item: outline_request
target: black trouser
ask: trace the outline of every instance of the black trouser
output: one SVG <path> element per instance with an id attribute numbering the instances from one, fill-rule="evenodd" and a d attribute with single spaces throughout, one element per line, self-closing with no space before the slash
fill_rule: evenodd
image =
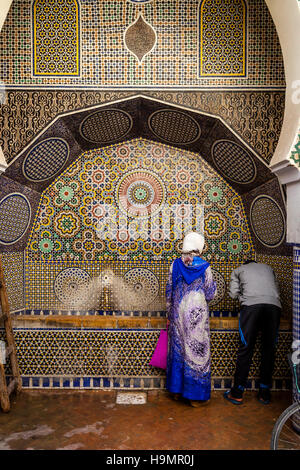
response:
<path id="1" fill-rule="evenodd" d="M 234 377 L 234 386 L 235 390 L 239 386 L 245 387 L 246 385 L 255 344 L 258 332 L 261 331 L 261 355 L 260 384 L 267 386 L 271 386 L 272 382 L 272 374 L 274 366 L 276 345 L 281 313 L 281 309 L 275 305 L 269 304 L 256 304 L 242 307 L 240 314 L 239 326 L 240 332 L 240 344 L 237 357 L 236 371 Z"/>

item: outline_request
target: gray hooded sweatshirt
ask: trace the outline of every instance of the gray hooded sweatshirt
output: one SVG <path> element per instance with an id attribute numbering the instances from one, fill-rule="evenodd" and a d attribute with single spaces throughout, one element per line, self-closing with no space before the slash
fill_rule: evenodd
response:
<path id="1" fill-rule="evenodd" d="M 281 308 L 279 289 L 273 270 L 270 266 L 260 263 L 253 262 L 248 264 L 242 265 L 237 268 L 232 272 L 230 282 L 229 295 L 234 299 L 238 299 L 243 306 L 248 306 L 258 304 L 270 304 L 275 305 Z"/>

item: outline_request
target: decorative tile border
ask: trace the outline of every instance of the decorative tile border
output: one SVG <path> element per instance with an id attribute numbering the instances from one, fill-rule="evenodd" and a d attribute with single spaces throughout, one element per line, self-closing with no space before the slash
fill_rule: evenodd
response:
<path id="1" fill-rule="evenodd" d="M 23 287 L 24 289 L 23 274 L 24 265 L 23 260 L 23 252 L 9 252 L 5 253 L 1 253 L 1 257 L 3 268 L 5 275 L 5 280 L 8 296 L 10 311 L 18 314 L 23 311 L 24 303 L 24 296 Z"/>
<path id="2" fill-rule="evenodd" d="M 158 389 L 165 390 L 166 385 L 166 381 L 165 377 L 153 378 L 141 378 L 137 377 L 133 378 L 123 377 L 94 377 L 82 376 L 67 378 L 56 376 L 46 377 L 28 376 L 22 378 L 22 387 L 26 389 L 46 389 L 83 390 L 96 390 L 103 389 L 116 390 L 120 389 L 125 390 L 147 390 Z M 213 378 L 211 381 L 212 390 L 227 390 L 233 386 L 233 378 Z M 291 390 L 292 384 L 290 377 L 285 379 L 275 379 L 272 383 L 272 391 L 284 391 Z M 259 380 L 253 379 L 247 381 L 246 390 L 257 390 L 259 387 Z M 10 380 L 10 375 L 7 380 Z"/>
<path id="3" fill-rule="evenodd" d="M 24 386 L 30 388 L 164 388 L 165 372 L 148 365 L 157 341 L 160 330 L 154 329 L 121 329 L 67 328 L 14 328 L 19 364 Z M 228 388 L 231 383 L 234 372 L 239 339 L 239 334 L 237 330 L 217 330 L 211 329 L 212 374 L 214 387 L 218 389 Z M 287 357 L 292 338 L 291 331 L 280 331 L 275 363 L 273 389 L 288 388 L 290 381 L 290 373 Z M 260 356 L 259 339 L 255 349 L 249 376 L 248 388 L 256 388 L 259 370 Z M 4 339 L 4 331 L 0 329 L 0 337 Z M 9 366 L 6 371 L 9 375 Z"/>
<path id="4" fill-rule="evenodd" d="M 64 316 L 105 316 L 128 317 L 137 317 L 166 318 L 166 311 L 130 311 L 108 310 L 83 310 L 85 311 L 77 310 L 63 310 L 35 309 L 25 309 L 12 312 L 15 316 L 19 316 L 23 315 L 28 316 L 57 316 L 55 315 Z M 236 318 L 238 315 L 238 310 L 234 311 L 228 310 L 210 310 L 210 317 L 221 318 Z"/>

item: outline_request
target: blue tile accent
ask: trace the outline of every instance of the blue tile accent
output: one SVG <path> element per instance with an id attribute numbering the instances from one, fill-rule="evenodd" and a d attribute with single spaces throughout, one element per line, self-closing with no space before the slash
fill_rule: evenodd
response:
<path id="1" fill-rule="evenodd" d="M 160 378 L 154 378 L 153 383 L 154 383 L 154 387 L 156 388 L 160 388 L 161 380 Z"/>
<path id="2" fill-rule="evenodd" d="M 93 378 L 93 387 L 100 387 L 100 378 Z"/>
<path id="3" fill-rule="evenodd" d="M 232 379 L 225 379 L 224 382 L 224 386 L 227 390 L 227 388 L 231 388 L 232 384 Z"/>
<path id="4" fill-rule="evenodd" d="M 83 379 L 83 386 L 86 387 L 90 387 L 91 378 L 85 377 Z"/>
<path id="5" fill-rule="evenodd" d="M 216 389 L 220 389 L 221 387 L 221 379 L 214 379 L 213 384 L 214 384 L 214 388 Z"/>
<path id="6" fill-rule="evenodd" d="M 143 378 L 143 388 L 148 389 L 153 386 L 156 389 L 164 389 L 165 385 L 164 378 L 157 377 L 153 379 L 147 378 Z M 132 378 L 126 377 L 122 377 L 123 388 L 127 389 L 138 388 L 142 388 L 141 378 L 137 377 Z M 272 389 L 281 390 L 292 390 L 292 379 L 275 379 L 273 383 Z M 103 387 L 106 388 L 117 389 L 121 388 L 121 378 L 117 377 L 103 377 Z M 232 385 L 232 379 L 225 379 L 222 387 L 222 378 L 216 378 L 212 380 L 212 388 L 216 390 L 229 389 Z M 82 377 L 83 387 L 88 388 L 94 387 L 95 388 L 100 388 L 100 377 Z M 41 377 L 42 381 L 40 386 L 40 377 L 32 376 L 32 383 L 31 387 L 34 388 L 41 386 L 44 388 L 50 388 L 50 377 Z M 257 390 L 259 386 L 259 380 L 255 380 L 254 387 L 252 387 L 252 380 L 249 380 L 246 385 L 246 389 L 251 390 Z M 22 383 L 24 388 L 29 388 L 30 377 L 22 377 Z M 80 388 L 80 377 L 73 378 L 73 389 Z M 71 383 L 69 378 L 64 378 L 62 384 L 62 388 L 70 388 Z M 55 388 L 60 388 L 60 384 L 59 377 L 53 377 L 52 382 Z M 7 381 L 9 381 L 11 377 L 7 376 Z"/>
<path id="7" fill-rule="evenodd" d="M 80 378 L 74 378 L 73 381 L 73 387 L 75 387 L 79 388 L 80 386 Z"/>
<path id="8" fill-rule="evenodd" d="M 35 377 L 32 379 L 32 386 L 35 387 L 39 387 L 39 378 Z"/>
<path id="9" fill-rule="evenodd" d="M 59 379 L 55 378 L 53 380 L 53 387 L 60 387 L 60 384 Z"/>
<path id="10" fill-rule="evenodd" d="M 103 385 L 105 388 L 110 387 L 110 380 L 107 378 L 103 378 Z"/>
<path id="11" fill-rule="evenodd" d="M 124 382 L 124 386 L 125 388 L 129 388 L 130 386 L 130 379 L 128 378 L 126 378 L 122 381 Z"/>
<path id="12" fill-rule="evenodd" d="M 140 388 L 141 386 L 141 382 L 140 378 L 134 378 L 134 381 L 133 382 L 134 388 Z"/>
<path id="13" fill-rule="evenodd" d="M 144 386 L 145 388 L 149 388 L 151 383 L 151 380 L 146 378 L 142 379 L 144 380 Z"/>
<path id="14" fill-rule="evenodd" d="M 44 378 L 43 379 L 43 387 L 47 388 L 48 387 L 50 386 L 50 381 L 48 377 Z"/>
<path id="15" fill-rule="evenodd" d="M 119 388 L 120 386 L 120 379 L 118 378 L 114 378 L 113 383 L 113 387 Z"/>
<path id="16" fill-rule="evenodd" d="M 29 378 L 27 377 L 22 377 L 22 383 L 23 387 L 29 387 Z"/>

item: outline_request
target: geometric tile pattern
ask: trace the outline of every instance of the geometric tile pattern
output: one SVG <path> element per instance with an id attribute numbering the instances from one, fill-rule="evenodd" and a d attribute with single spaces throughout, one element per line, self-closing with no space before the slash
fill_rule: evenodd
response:
<path id="1" fill-rule="evenodd" d="M 98 387 L 107 387 L 114 388 L 121 387 L 128 388 L 137 386 L 133 379 L 152 379 L 166 376 L 165 372 L 149 365 L 160 331 L 155 329 L 137 330 L 74 329 L 70 328 L 31 329 L 17 328 L 15 332 L 15 336 L 20 372 L 23 377 L 47 377 L 57 381 L 71 379 L 76 380 L 77 384 L 72 382 L 73 387 L 91 387 L 91 383 L 87 380 L 83 383 L 84 379 L 102 378 L 102 382 L 98 382 Z M 220 379 L 232 379 L 235 368 L 236 356 L 239 338 L 239 333 L 235 330 L 211 330 L 211 347 L 212 377 Z M 290 374 L 286 356 L 290 348 L 292 336 L 289 331 L 280 331 L 273 377 L 274 388 L 278 379 L 290 379 Z M 249 375 L 250 389 L 254 378 L 258 378 L 259 373 L 260 355 L 258 338 Z M 0 329 L 0 339 L 4 338 L 4 332 Z M 146 380 L 144 387 L 150 387 L 150 383 Z M 158 382 L 154 388 L 158 388 L 162 385 Z M 124 383 L 124 379 L 132 379 L 133 382 L 128 381 Z M 55 386 L 52 381 L 52 385 L 48 382 L 47 386 Z M 6 370 L 9 374 L 9 363 Z M 103 378 L 110 379 L 103 382 Z"/>
<path id="2" fill-rule="evenodd" d="M 103 0 L 99 2 L 88 0 L 81 2 L 80 15 L 81 76 L 66 76 L 66 66 L 73 64 L 70 73 L 79 73 L 79 28 L 72 25 L 78 21 L 78 13 L 72 11 L 72 20 L 67 24 L 72 37 L 72 42 L 66 54 L 57 50 L 49 37 L 49 45 L 43 37 L 39 46 L 47 50 L 38 52 L 38 74 L 45 71 L 40 67 L 49 62 L 45 58 L 50 57 L 49 63 L 54 66 L 50 76 L 31 76 L 32 57 L 31 52 L 32 32 L 31 16 L 32 4 L 31 0 L 14 0 L 1 33 L 0 78 L 7 86 L 16 85 L 26 88 L 30 85 L 72 88 L 85 87 L 109 88 L 148 87 L 234 87 L 285 86 L 284 70 L 281 49 L 273 21 L 264 0 L 248 0 L 248 76 L 198 77 L 198 30 L 199 0 L 152 0 L 152 2 L 134 2 L 115 0 Z M 137 19 L 138 12 L 142 13 L 144 20 L 152 26 L 157 35 L 156 47 L 139 63 L 126 47 L 123 40 L 124 31 Z M 246 39 L 241 36 L 241 14 L 238 18 L 234 23 L 225 21 L 225 31 L 228 23 L 240 26 L 232 30 L 234 44 L 229 46 L 233 53 L 226 54 L 227 40 L 220 45 L 230 66 L 229 71 L 240 72 L 240 65 L 246 61 L 240 59 Z M 215 64 L 220 64 L 223 56 L 215 44 L 211 52 L 205 45 L 205 72 L 211 66 L 215 71 Z M 56 21 L 57 13 L 52 24 L 47 28 L 42 26 L 41 33 L 55 32 L 53 42 L 56 32 L 63 31 L 64 21 Z M 206 18 L 208 27 L 219 23 L 215 14 L 213 21 Z M 59 66 L 63 66 L 63 76 L 52 75 L 59 72 Z M 51 60 L 56 54 L 59 58 L 55 63 Z M 45 1 L 45 8 L 51 1 Z M 225 71 L 226 61 L 221 71 Z M 66 64 L 61 59 L 66 57 Z M 49 66 L 45 69 L 49 73 Z"/>
<path id="3" fill-rule="evenodd" d="M 27 262 L 25 266 L 25 307 L 30 313 L 37 309 L 42 310 L 45 316 L 49 310 L 63 315 L 65 311 L 74 311 L 74 314 L 111 314 L 113 310 L 115 315 L 130 315 L 132 309 L 128 309 L 126 304 L 120 293 L 125 285 L 131 288 L 135 291 L 144 293 L 144 300 L 143 311 L 151 312 L 151 316 L 156 316 L 157 310 L 165 316 L 165 289 L 169 264 L 161 261 L 148 262 L 144 260 L 137 261 L 119 260 L 114 261 L 102 259 L 97 261 L 71 262 Z M 105 275 L 110 272 L 114 273 L 114 286 L 109 285 L 108 289 L 104 291 Z M 78 292 L 85 298 L 87 292 L 89 297 L 79 309 L 77 300 Z M 94 295 L 96 301 L 89 305 Z M 138 305 L 137 311 L 141 309 L 142 305 Z M 142 312 L 137 315 L 143 316 Z M 116 300 L 113 295 L 117 296 Z"/>
<path id="4" fill-rule="evenodd" d="M 69 305 L 76 301 L 78 296 L 78 290 L 84 286 L 90 281 L 90 277 L 85 271 L 78 268 L 70 268 L 62 271 L 58 275 L 55 280 L 54 287 L 54 291 L 59 300 Z"/>
<path id="5" fill-rule="evenodd" d="M 214 143 L 211 151 L 214 162 L 223 175 L 233 181 L 241 184 L 250 183 L 255 179 L 257 173 L 255 164 L 251 156 L 241 146 L 234 142 L 222 140 Z"/>
<path id="6" fill-rule="evenodd" d="M 42 76 L 47 76 L 58 75 L 62 76 L 69 75 L 78 76 L 80 72 L 80 3 L 76 0 L 59 0 L 56 2 L 53 0 L 34 0 L 32 5 L 33 59 L 33 75 Z"/>
<path id="7" fill-rule="evenodd" d="M 281 130 L 285 104 L 285 93 L 281 91 L 239 91 L 190 92 L 184 93 L 171 91 L 142 91 L 146 95 L 164 101 L 180 105 L 219 116 L 252 148 L 266 161 L 270 162 L 276 148 Z M 60 92 L 56 91 L 22 91 L 6 91 L 6 106 L 2 106 L 0 110 L 0 142 L 6 161 L 10 162 L 31 140 L 36 135 L 60 113 L 69 112 L 131 96 L 134 92 L 124 91 L 120 92 L 77 90 Z M 24 109 L 29 120 L 30 118 L 30 129 L 24 132 Z"/>
<path id="8" fill-rule="evenodd" d="M 247 6 L 245 0 L 225 0 L 221 2 L 217 0 L 203 0 L 200 2 L 199 15 L 199 22 L 200 68 L 200 76 L 206 77 L 227 76 L 233 77 L 246 75 L 247 23 Z"/>
<path id="9" fill-rule="evenodd" d="M 214 269 L 212 269 L 213 278 L 217 285 L 217 291 L 215 296 L 213 300 L 209 302 L 209 307 L 215 306 L 215 305 L 219 304 L 224 297 L 226 293 L 226 283 L 222 274 Z"/>
<path id="10" fill-rule="evenodd" d="M 47 139 L 37 144 L 27 155 L 23 163 L 23 173 L 25 177 L 31 181 L 43 181 L 52 177 L 61 170 L 69 156 L 69 147 L 67 142 L 59 138 L 50 138 L 52 139 Z"/>
<path id="11" fill-rule="evenodd" d="M 123 143 L 84 153 L 44 191 L 26 252 L 26 259 L 50 261 L 117 259 L 164 259 L 169 262 L 178 256 L 182 235 L 182 222 L 186 231 L 203 229 L 207 240 L 203 255 L 208 261 L 239 260 L 246 254 L 251 257 L 254 253 L 248 226 L 240 196 L 201 158 L 192 153 L 140 138 Z M 148 224 L 151 220 L 151 232 Z"/>
<path id="12" fill-rule="evenodd" d="M 23 280 L 23 252 L 6 252 L 1 254 L 1 259 L 3 267 L 4 274 L 7 291 L 10 310 L 11 312 L 16 311 L 24 307 Z"/>
<path id="13" fill-rule="evenodd" d="M 130 130 L 132 126 L 132 119 L 130 115 L 124 111 L 122 111 L 115 109 L 109 109 L 105 110 L 99 111 L 90 115 L 83 120 L 80 126 L 80 132 L 83 137 L 90 142 L 99 143 L 107 143 L 124 137 Z"/>
<path id="14" fill-rule="evenodd" d="M 168 110 L 160 110 L 152 113 L 148 120 L 148 124 L 152 132 L 159 137 L 170 143 L 183 144 L 187 144 L 195 142 L 200 136 L 201 130 L 199 125 L 192 117 L 187 115 L 187 114 L 176 111 Z"/>
<path id="15" fill-rule="evenodd" d="M 4 197 L 0 202 L 0 243 L 6 245 L 12 244 L 18 241 L 24 234 L 29 226 L 31 215 L 31 208 L 28 200 L 22 193 L 13 193 Z"/>
<path id="16" fill-rule="evenodd" d="M 284 238 L 286 225 L 283 213 L 277 202 L 269 196 L 265 195 L 260 195 L 253 200 L 250 210 L 250 220 L 254 232 L 259 241 L 264 245 L 268 247 L 275 247 L 281 244 Z"/>
<path id="17" fill-rule="evenodd" d="M 27 314 L 36 315 L 42 313 L 46 315 L 55 314 L 86 315 L 144 316 L 165 316 L 165 290 L 170 262 L 152 260 L 150 265 L 147 260 L 130 261 L 126 260 L 100 260 L 96 262 L 61 262 L 27 262 L 25 266 L 25 308 Z M 210 317 L 233 317 L 238 315 L 239 305 L 237 301 L 230 298 L 228 294 L 228 289 L 231 272 L 239 265 L 239 261 L 233 262 L 212 262 L 213 273 L 218 285 L 218 295 L 210 304 Z M 103 276 L 109 271 L 113 272 L 117 284 L 109 288 L 107 293 L 102 290 L 92 308 L 87 300 L 81 308 L 75 306 L 76 302 L 76 287 L 89 276 L 91 280 L 86 290 L 80 292 L 85 298 L 87 290 L 89 297 L 100 293 L 94 287 L 95 280 L 100 280 L 102 284 Z M 120 300 L 123 285 L 128 286 L 138 293 L 145 293 L 143 305 L 136 305 L 129 303 L 130 309 L 126 308 L 126 303 Z M 65 278 L 63 283 L 58 282 L 61 276 L 69 272 L 73 275 Z M 74 275 L 77 271 L 86 273 L 81 279 L 77 276 L 74 281 Z M 58 284 L 60 288 L 57 296 L 55 289 Z M 112 295 L 117 295 L 117 301 Z"/>

